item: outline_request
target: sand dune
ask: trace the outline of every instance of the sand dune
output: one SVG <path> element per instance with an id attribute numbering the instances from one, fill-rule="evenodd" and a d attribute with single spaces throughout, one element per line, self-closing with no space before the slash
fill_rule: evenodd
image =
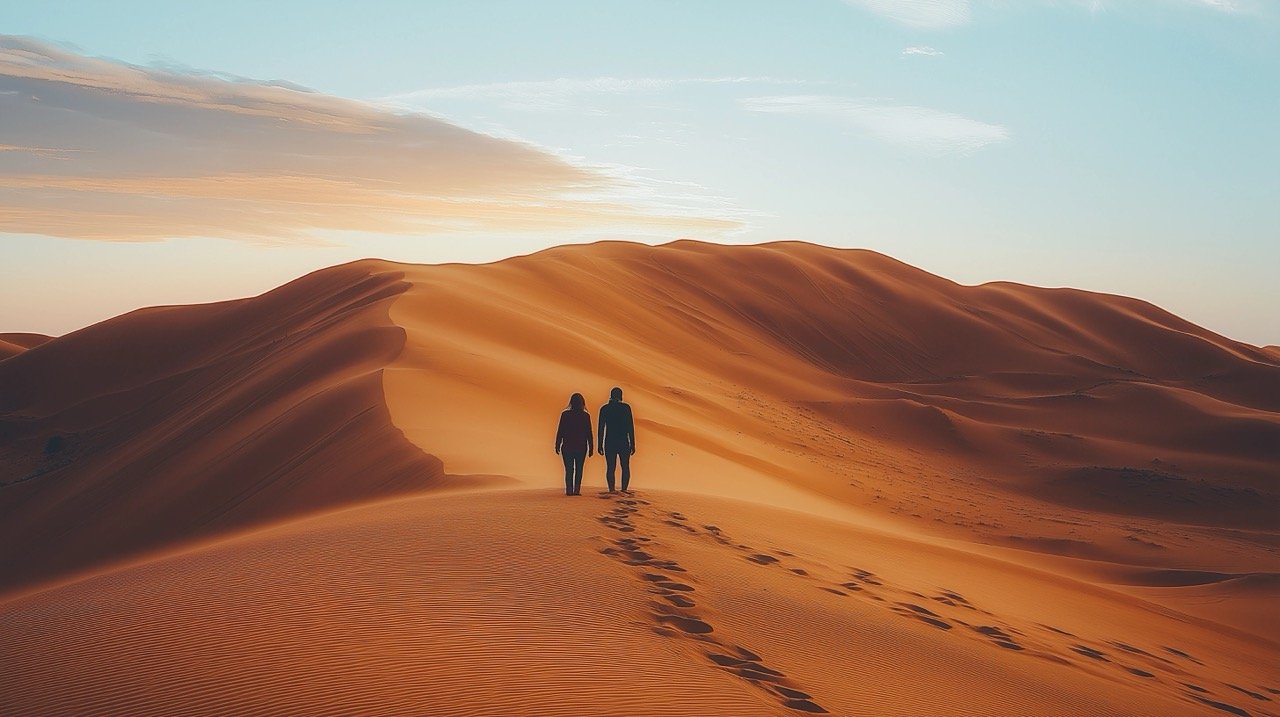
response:
<path id="1" fill-rule="evenodd" d="M 5 713 L 204 713 L 425 714 L 1280 714 L 1280 626 L 1271 607 L 1280 596 L 1280 355 L 1214 334 L 1137 299 L 1004 283 L 965 287 L 874 253 L 789 243 L 736 248 L 679 241 L 659 248 L 617 242 L 558 248 L 490 265 L 411 266 L 369 260 L 321 271 L 252 300 L 139 311 L 10 355 L 0 367 L 0 548 Z M 635 498 L 563 498 L 550 440 L 569 391 L 584 391 L 593 410 L 619 384 L 639 417 Z M 599 458 L 588 461 L 588 486 L 601 487 Z"/>
<path id="2" fill-rule="evenodd" d="M 207 305 L 145 309 L 75 332 L 5 361 L 0 372 L 0 404 L 6 438 L 0 452 L 0 586 L 11 586 L 238 527 L 441 483 L 441 464 L 407 442 L 388 420 L 378 371 L 400 351 L 404 332 L 386 321 L 386 307 L 405 286 L 394 274 L 355 264 L 308 277 L 256 299 Z"/>
<path id="3" fill-rule="evenodd" d="M 51 337 L 42 334 L 32 333 L 10 332 L 12 333 L 0 333 L 0 360 L 16 355 L 48 341 Z"/>

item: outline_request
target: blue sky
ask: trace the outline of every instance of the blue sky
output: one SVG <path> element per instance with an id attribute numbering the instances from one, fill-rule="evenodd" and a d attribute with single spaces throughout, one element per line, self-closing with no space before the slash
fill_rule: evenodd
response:
<path id="1" fill-rule="evenodd" d="M 964 283 L 1000 280 L 1078 287 L 1142 297 L 1231 337 L 1259 344 L 1280 343 L 1280 292 L 1273 277 L 1280 253 L 1280 4 L 1269 0 L 806 0 L 798 2 L 189 3 L 12 3 L 0 8 L 0 28 L 19 67 L 0 79 L 0 130 L 0 248 L 0 329 L 61 333 L 141 305 L 211 300 L 257 293 L 311 269 L 370 254 L 405 261 L 487 261 L 559 243 L 620 237 L 655 242 L 684 237 L 739 243 L 787 239 L 872 248 Z M 196 129 L 168 131 L 178 113 L 156 117 L 150 100 L 123 109 L 89 90 L 158 85 L 170 104 L 240 92 L 232 108 L 278 106 L 279 95 L 227 77 L 289 83 L 315 90 L 284 121 L 313 132 L 310 112 L 376 126 L 394 139 L 372 150 L 355 143 L 326 158 L 324 135 L 286 153 L 262 124 L 183 121 Z M 69 68 L 89 87 L 48 115 L 51 73 Z M 317 194 L 351 212 L 281 210 Z M 28 73 L 26 41 L 42 59 Z M 247 225 L 254 216 L 269 218 L 259 236 Z M 367 188 L 394 185 L 394 191 L 370 198 Z M 387 118 L 425 112 L 417 124 Z M 466 217 L 440 217 L 461 206 Z"/>

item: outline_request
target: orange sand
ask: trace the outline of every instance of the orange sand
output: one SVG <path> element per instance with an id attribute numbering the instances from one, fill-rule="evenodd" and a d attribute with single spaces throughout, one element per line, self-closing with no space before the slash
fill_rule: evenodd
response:
<path id="1" fill-rule="evenodd" d="M 966 288 L 877 254 L 788 243 L 736 248 L 680 241 L 660 248 L 618 243 L 563 247 L 486 266 L 408 266 L 368 260 L 318 272 L 253 300 L 138 311 L 66 336 L 0 354 L 0 684 L 3 714 L 795 714 L 820 710 L 849 715 L 1280 714 L 1280 524 L 1280 360 L 1275 351 L 1233 342 L 1135 299 L 1001 283 Z M 639 417 L 634 498 L 600 496 L 602 460 L 588 460 L 587 497 L 563 498 L 551 437 L 569 392 L 583 391 L 593 411 L 617 383 Z"/>

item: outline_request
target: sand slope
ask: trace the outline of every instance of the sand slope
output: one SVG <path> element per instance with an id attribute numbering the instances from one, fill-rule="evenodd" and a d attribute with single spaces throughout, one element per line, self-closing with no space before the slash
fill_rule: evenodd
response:
<path id="1" fill-rule="evenodd" d="M 256 299 L 209 305 L 144 309 L 54 340 L 0 364 L 0 429 L 5 434 L 0 459 L 0 586 L 17 584 L 215 532 L 359 500 L 423 488 L 444 476 L 439 463 L 405 441 L 388 420 L 378 371 L 399 352 L 404 332 L 386 321 L 386 306 L 405 287 L 395 276 L 358 263 L 308 277 Z"/>
<path id="2" fill-rule="evenodd" d="M 42 334 L 32 333 L 13 332 L 9 333 L 0 333 L 0 360 L 16 355 L 48 341 L 52 338 Z"/>
<path id="3" fill-rule="evenodd" d="M 0 361 L 0 530 L 4 713 L 594 714 L 1279 714 L 1280 600 L 1280 362 L 1273 351 L 1231 341 L 1136 299 L 1003 283 L 966 288 L 875 253 L 789 243 L 737 248 L 678 241 L 658 248 L 621 243 L 559 248 L 486 266 L 415 266 L 366 261 L 321 271 L 253 300 L 137 311 Z M 593 410 L 618 383 L 638 415 L 637 498 L 563 498 L 551 444 L 557 415 L 571 391 L 584 391 Z M 600 458 L 588 461 L 588 487 L 602 487 Z"/>
<path id="4" fill-rule="evenodd" d="M 691 494 L 650 492 L 637 499 L 562 498 L 550 491 L 514 491 L 397 500 L 291 523 L 7 602 L 0 654 L 7 715 L 110 713 L 537 715 L 841 714 L 850 715 L 1122 715 L 1272 714 L 1276 645 L 1166 613 L 1126 596 L 942 546 L 932 546 L 806 515 Z"/>

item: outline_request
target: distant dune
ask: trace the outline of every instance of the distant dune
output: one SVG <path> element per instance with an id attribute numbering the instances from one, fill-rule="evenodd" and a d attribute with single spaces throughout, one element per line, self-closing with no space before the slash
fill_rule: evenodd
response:
<path id="1" fill-rule="evenodd" d="M 0 333 L 0 360 L 7 358 L 49 341 L 51 337 L 36 333 Z"/>
<path id="2" fill-rule="evenodd" d="M 45 342 L 0 338 L 0 603 L 6 714 L 107 713 L 508 714 L 1280 714 L 1280 557 L 1280 350 L 1237 343 L 1133 298 L 1002 283 L 965 287 L 875 253 L 789 242 L 739 248 L 682 241 L 658 247 L 609 242 L 557 248 L 488 265 L 415 266 L 368 260 L 323 270 L 251 300 L 142 310 Z M 601 496 L 601 459 L 587 461 L 589 497 L 563 498 L 552 442 L 556 417 L 571 391 L 583 391 L 592 411 L 620 384 L 637 414 L 636 498 Z"/>

